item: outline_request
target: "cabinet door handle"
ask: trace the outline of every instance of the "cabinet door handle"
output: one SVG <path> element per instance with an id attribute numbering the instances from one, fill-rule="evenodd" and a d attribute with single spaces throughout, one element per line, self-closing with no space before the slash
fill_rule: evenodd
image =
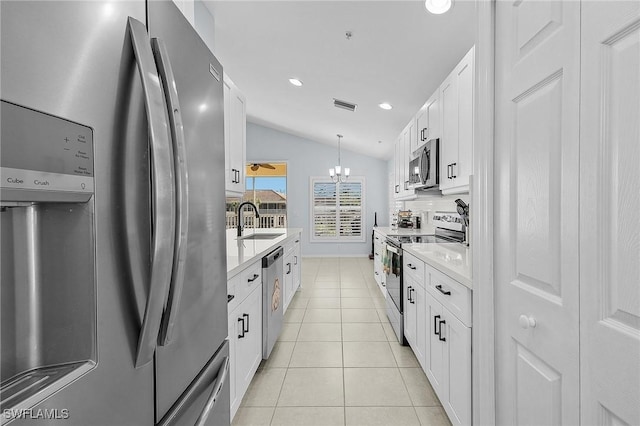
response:
<path id="1" fill-rule="evenodd" d="M 249 318 L 250 318 L 249 314 L 246 314 L 246 313 L 242 315 L 243 317 L 243 319 L 246 318 L 246 329 L 242 331 L 244 332 L 247 333 L 249 332 Z M 243 321 L 243 326 L 244 324 L 244 320 Z"/>
<path id="2" fill-rule="evenodd" d="M 446 338 L 442 336 L 442 325 L 446 325 L 446 321 L 444 320 L 439 320 L 439 328 L 438 332 L 439 340 L 442 341 L 446 341 Z"/>
<path id="3" fill-rule="evenodd" d="M 411 299 L 411 303 L 414 304 L 415 304 L 415 298 L 414 300 L 412 296 Z M 412 288 L 411 291 L 412 293 L 415 292 L 415 288 Z"/>
<path id="4" fill-rule="evenodd" d="M 375 275 L 379 275 L 379 274 L 376 270 L 374 273 Z"/>
<path id="5" fill-rule="evenodd" d="M 395 193 L 399 193 L 399 185 L 395 185 Z"/>
<path id="6" fill-rule="evenodd" d="M 235 298 L 235 295 L 231 295 L 233 294 L 229 295 L 228 296 L 228 303 Z"/>
<path id="7" fill-rule="evenodd" d="M 451 169 L 452 179 L 455 179 L 457 177 L 454 173 L 454 166 L 458 165 L 456 164 L 458 163 L 452 163 L 451 165 Z"/>
<path id="8" fill-rule="evenodd" d="M 298 257 L 296 256 L 294 256 L 294 265 L 297 265 L 298 263 Z"/>
<path id="9" fill-rule="evenodd" d="M 291 263 L 287 263 L 288 271 L 287 270 L 286 274 L 290 274 L 291 272 Z"/>
<path id="10" fill-rule="evenodd" d="M 411 297 L 411 293 L 412 287 L 410 286 L 408 287 L 407 288 L 407 299 L 410 303 L 412 302 Z"/>
<path id="11" fill-rule="evenodd" d="M 251 282 L 252 282 L 256 280 L 259 276 L 259 274 L 254 274 L 252 278 L 250 278 L 246 281 Z"/>
<path id="12" fill-rule="evenodd" d="M 244 318 L 240 317 L 238 319 L 239 324 L 240 322 L 242 323 L 241 330 L 242 334 L 238 334 L 238 338 L 244 338 L 245 336 Z"/>
<path id="13" fill-rule="evenodd" d="M 440 317 L 440 315 L 435 315 L 434 318 L 434 335 L 438 335 L 438 337 L 440 333 L 437 326 L 438 326 L 438 320 Z"/>
<path id="14" fill-rule="evenodd" d="M 451 177 L 452 173 L 451 171 L 452 169 L 452 165 L 450 164 L 448 165 L 447 166 L 447 174 L 448 179 L 449 179 L 453 178 Z"/>
<path id="15" fill-rule="evenodd" d="M 417 268 L 411 264 L 407 264 L 408 267 L 413 270 L 416 270 Z"/>
<path id="16" fill-rule="evenodd" d="M 232 175 L 233 173 L 232 179 L 232 183 L 236 183 L 236 178 L 235 180 L 236 173 L 236 169 L 234 168 L 232 168 Z"/>
<path id="17" fill-rule="evenodd" d="M 407 190 L 408 190 L 408 187 L 409 181 L 405 181 L 404 184 L 404 189 Z"/>
<path id="18" fill-rule="evenodd" d="M 442 285 L 436 285 L 435 288 L 443 294 L 446 295 L 451 295 L 451 291 L 445 290 L 443 290 Z"/>
<path id="19" fill-rule="evenodd" d="M 299 238 L 298 240 L 295 240 L 295 243 L 299 243 L 300 242 Z"/>

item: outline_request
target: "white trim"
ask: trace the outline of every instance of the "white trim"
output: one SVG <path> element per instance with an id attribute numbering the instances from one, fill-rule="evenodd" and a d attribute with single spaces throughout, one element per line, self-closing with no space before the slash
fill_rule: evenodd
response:
<path id="1" fill-rule="evenodd" d="M 341 237 L 339 234 L 339 218 L 336 224 L 336 236 L 332 238 L 319 238 L 314 235 L 314 182 L 332 183 L 331 179 L 326 176 L 309 176 L 309 183 L 309 239 L 310 243 L 335 243 L 339 244 L 346 243 L 366 243 L 367 239 L 366 224 L 366 188 L 364 176 L 351 176 L 347 183 L 354 182 L 360 183 L 361 187 L 361 235 L 358 237 Z M 338 200 L 338 192 L 336 192 L 336 200 Z"/>
<path id="2" fill-rule="evenodd" d="M 494 425 L 496 416 L 495 383 L 495 328 L 493 258 L 493 241 L 494 233 L 493 222 L 494 122 L 495 101 L 494 74 L 495 56 L 494 44 L 495 36 L 495 0 L 476 0 L 477 23 L 476 28 L 476 66 L 474 112 L 474 147 L 473 164 L 474 176 L 470 183 L 472 224 L 471 233 L 473 284 L 472 373 L 472 416 L 474 425 Z"/>

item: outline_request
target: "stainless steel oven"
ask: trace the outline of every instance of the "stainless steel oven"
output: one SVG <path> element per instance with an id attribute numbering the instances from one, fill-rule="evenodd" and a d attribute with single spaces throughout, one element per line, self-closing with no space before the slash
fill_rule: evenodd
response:
<path id="1" fill-rule="evenodd" d="M 404 329 L 402 295 L 402 249 L 400 243 L 388 237 L 385 242 L 386 254 L 385 269 L 386 279 L 385 283 L 388 295 L 386 303 L 387 316 L 401 344 L 404 344 Z"/>

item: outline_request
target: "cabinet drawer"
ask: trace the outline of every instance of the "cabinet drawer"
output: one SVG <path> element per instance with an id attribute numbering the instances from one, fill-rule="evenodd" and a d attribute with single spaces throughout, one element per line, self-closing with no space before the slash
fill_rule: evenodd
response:
<path id="1" fill-rule="evenodd" d="M 425 280 L 425 263 L 405 251 L 403 254 L 403 274 L 416 282 L 424 288 L 426 287 Z"/>
<path id="2" fill-rule="evenodd" d="M 437 300 L 464 324 L 470 328 L 472 324 L 472 310 L 471 306 L 472 300 L 471 290 L 446 275 L 431 267 L 426 267 L 427 274 L 431 276 L 428 280 L 427 289 L 433 296 Z"/>
<path id="3" fill-rule="evenodd" d="M 261 278 L 261 261 L 258 261 L 244 270 L 228 281 L 228 295 L 233 295 L 234 297 L 228 304 L 228 312 L 232 312 L 256 287 L 260 287 L 262 283 Z"/>

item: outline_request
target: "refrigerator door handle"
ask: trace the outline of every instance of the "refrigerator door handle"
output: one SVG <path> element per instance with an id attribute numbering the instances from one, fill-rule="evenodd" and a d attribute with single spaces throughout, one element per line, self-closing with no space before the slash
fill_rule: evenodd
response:
<path id="1" fill-rule="evenodd" d="M 209 416 L 216 404 L 219 399 L 220 394 L 224 385 L 225 380 L 228 375 L 229 365 L 229 357 L 227 356 L 219 373 L 213 388 L 212 392 L 207 401 L 203 410 L 197 420 L 194 426 L 204 426 Z"/>
<path id="2" fill-rule="evenodd" d="M 194 399 L 200 396 L 207 387 L 212 374 L 211 370 L 214 364 L 210 361 L 200 374 L 196 378 L 185 392 L 181 398 L 157 424 L 157 426 L 171 426 L 179 424 L 179 419 L 182 413 L 189 408 Z M 196 425 L 204 425 L 207 419 L 215 407 L 217 401 L 218 401 L 226 380 L 229 374 L 229 357 L 227 355 L 219 368 L 212 391 L 205 404 L 203 410 L 196 421 Z"/>
<path id="3" fill-rule="evenodd" d="M 154 37 L 151 42 L 152 47 L 165 95 L 170 124 L 175 168 L 176 190 L 176 217 L 175 242 L 173 264 L 168 300 L 162 322 L 159 344 L 163 346 L 170 343 L 180 303 L 184 281 L 188 232 L 188 220 L 189 216 L 187 159 L 182 117 L 175 80 L 165 43 L 160 39 Z"/>
<path id="4" fill-rule="evenodd" d="M 129 17 L 128 28 L 139 73 L 142 81 L 143 95 L 149 128 L 151 158 L 153 227 L 151 274 L 149 292 L 138 342 L 135 364 L 136 369 L 146 364 L 152 359 L 156 346 L 168 287 L 170 282 L 175 232 L 175 209 L 174 190 L 175 180 L 173 170 L 173 154 L 169 140 L 167 119 L 161 84 L 156 71 L 153 55 L 145 25 L 136 19 Z"/>

